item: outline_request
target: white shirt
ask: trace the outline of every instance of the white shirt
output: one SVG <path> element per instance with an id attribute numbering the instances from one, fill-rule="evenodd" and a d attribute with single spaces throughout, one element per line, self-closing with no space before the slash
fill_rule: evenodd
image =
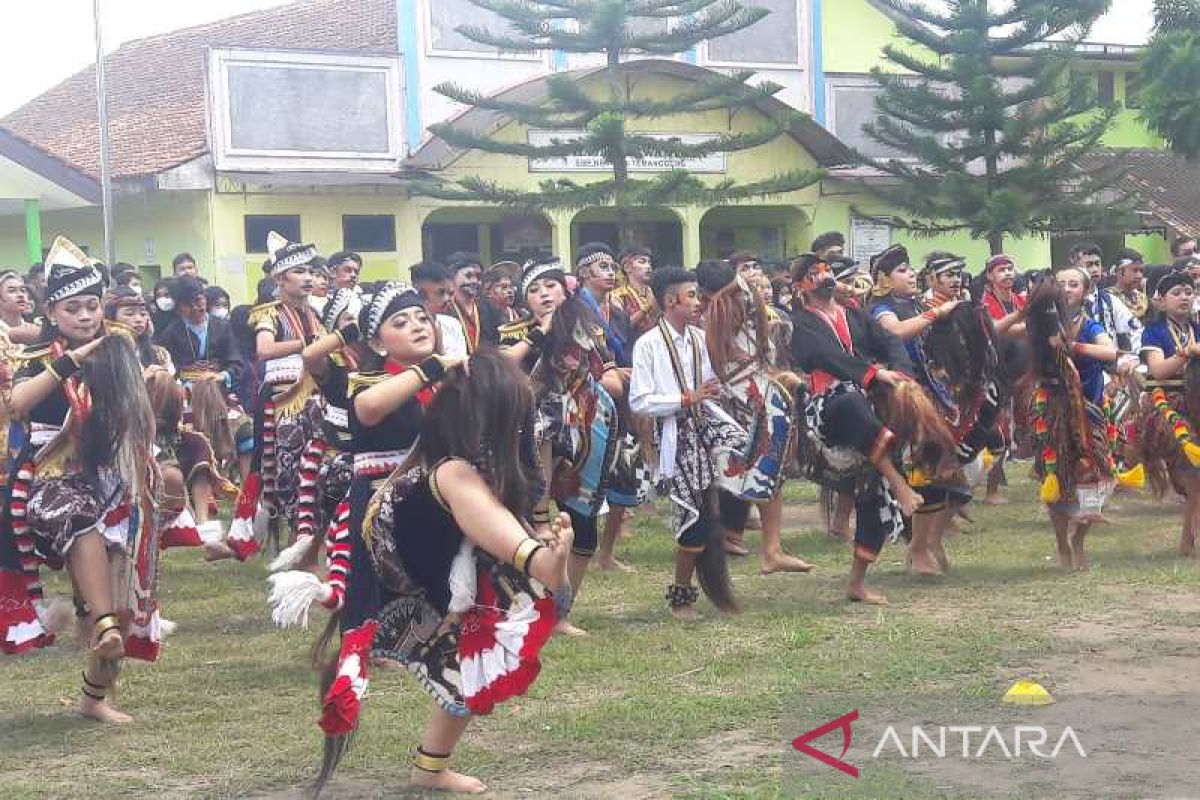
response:
<path id="1" fill-rule="evenodd" d="M 460 321 L 451 316 L 439 313 L 436 318 L 440 331 L 443 355 L 467 358 L 468 354 L 466 334 Z"/>
<path id="2" fill-rule="evenodd" d="M 634 346 L 629 398 L 632 413 L 662 419 L 658 474 L 665 478 L 673 477 L 676 471 L 677 418 L 683 409 L 683 395 L 661 327 L 655 327 L 638 338 Z M 687 391 L 697 391 L 701 386 L 695 386 L 695 358 L 700 358 L 700 384 L 716 378 L 708 356 L 703 330 L 688 325 L 683 333 L 678 332 L 668 323 L 663 323 L 670 333 L 679 358 Z M 723 417 L 729 416 L 717 404 L 705 400 L 707 409 Z"/>
<path id="3" fill-rule="evenodd" d="M 1085 300 L 1084 304 L 1091 317 L 1102 325 L 1115 345 L 1118 336 L 1124 335 L 1129 337 L 1131 351 L 1136 353 L 1140 350 L 1143 327 L 1140 321 L 1132 313 L 1122 298 L 1114 291 L 1106 289 L 1103 303 L 1099 303 L 1099 292 L 1094 291 Z"/>

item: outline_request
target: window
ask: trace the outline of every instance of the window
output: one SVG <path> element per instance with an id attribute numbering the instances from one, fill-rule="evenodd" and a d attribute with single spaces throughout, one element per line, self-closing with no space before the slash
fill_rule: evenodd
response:
<path id="1" fill-rule="evenodd" d="M 756 0 L 745 5 L 767 9 L 770 13 L 757 23 L 735 33 L 707 42 L 707 57 L 710 62 L 750 64 L 776 64 L 796 67 L 800 66 L 799 17 L 799 0 Z"/>
<path id="2" fill-rule="evenodd" d="M 394 215 L 342 215 L 343 249 L 353 251 L 376 252 L 392 252 L 396 250 L 396 232 Z"/>
<path id="3" fill-rule="evenodd" d="M 290 242 L 296 243 L 301 241 L 300 215 L 246 215 L 244 219 L 245 249 L 247 253 L 267 253 L 267 235 L 273 231 L 283 236 Z"/>
<path id="4" fill-rule="evenodd" d="M 1111 71 L 1101 71 L 1098 76 L 1098 100 L 1103 105 L 1107 105 L 1113 103 L 1115 99 L 1115 73 Z"/>
<path id="5" fill-rule="evenodd" d="M 1124 104 L 1127 109 L 1140 109 L 1141 105 L 1140 99 L 1140 95 L 1142 87 L 1142 76 L 1140 72 L 1127 72 L 1125 75 L 1125 97 Z"/>
<path id="6" fill-rule="evenodd" d="M 494 12 L 483 9 L 466 0 L 427 0 L 429 27 L 428 45 L 430 50 L 484 53 L 497 53 L 496 48 L 479 43 L 459 33 L 456 29 L 464 25 L 479 26 L 496 35 L 508 33 L 508 21 Z"/>
<path id="7" fill-rule="evenodd" d="M 877 115 L 875 100 L 882 90 L 869 76 L 834 78 L 830 83 L 828 116 L 830 128 L 834 135 L 844 143 L 870 157 L 879 158 L 894 158 L 905 156 L 901 152 L 881 144 L 870 137 L 863 129 L 863 125 L 876 119 Z"/>

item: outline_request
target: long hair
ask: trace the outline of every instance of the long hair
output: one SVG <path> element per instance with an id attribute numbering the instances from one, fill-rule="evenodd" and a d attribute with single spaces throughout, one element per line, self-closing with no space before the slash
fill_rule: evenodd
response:
<path id="1" fill-rule="evenodd" d="M 754 358 L 762 365 L 766 365 L 770 344 L 769 321 L 765 304 L 757 292 L 735 279 L 713 294 L 709 302 L 705 317 L 706 345 L 715 373 L 722 378 L 736 369 L 738 362 L 748 357 Z M 754 353 L 742 353 L 736 345 L 737 335 L 744 327 L 748 321 L 754 324 Z"/>
<path id="2" fill-rule="evenodd" d="M 542 350 L 543 356 L 539 359 L 531 377 L 535 390 L 540 396 L 546 388 L 560 384 L 567 373 L 567 368 L 562 359 L 563 354 L 578 348 L 577 333 L 581 326 L 588 326 L 589 312 L 577 295 L 569 295 L 554 312 L 551 325 Z"/>
<path id="3" fill-rule="evenodd" d="M 1030 369 L 1035 379 L 1060 379 L 1064 377 L 1065 363 L 1070 360 L 1065 358 L 1064 347 L 1053 348 L 1048 341 L 1056 335 L 1065 340 L 1070 328 L 1064 297 L 1060 288 L 1054 281 L 1044 281 L 1032 293 L 1023 312 L 1032 352 Z"/>
<path id="4" fill-rule="evenodd" d="M 466 371 L 455 371 L 445 380 L 422 418 L 419 448 L 428 464 L 450 457 L 465 459 L 480 469 L 500 502 L 518 518 L 525 516 L 532 503 L 540 477 L 524 455 L 521 437 L 531 435 L 533 399 L 527 380 L 512 361 L 494 349 L 484 348 L 472 355 Z"/>
<path id="5" fill-rule="evenodd" d="M 114 468 L 126 482 L 135 498 L 145 489 L 146 466 L 153 463 L 153 444 L 155 433 L 155 420 L 140 362 L 129 339 L 121 334 L 105 338 L 82 365 L 82 380 L 90 392 L 91 404 L 90 415 L 80 432 L 81 456 L 85 478 L 97 484 L 101 468 Z"/>
<path id="6" fill-rule="evenodd" d="M 155 418 L 156 432 L 159 436 L 177 433 L 182 418 L 184 402 L 184 392 L 174 377 L 164 370 L 153 370 L 146 379 L 148 398 Z"/>
<path id="7" fill-rule="evenodd" d="M 218 460 L 223 462 L 232 459 L 235 455 L 235 444 L 228 420 L 228 408 L 222 381 L 217 378 L 204 378 L 191 383 L 191 400 L 192 418 L 195 429 L 207 437 Z"/>
<path id="8" fill-rule="evenodd" d="M 973 302 L 962 302 L 946 318 L 939 320 L 932 325 L 925 339 L 924 350 L 932 365 L 945 373 L 949 383 L 954 387 L 955 399 L 961 409 L 974 402 L 987 384 L 993 382 L 1003 393 L 1009 389 L 1005 381 L 1000 380 L 1000 358 L 996 343 L 994 323 L 984 307 Z"/>

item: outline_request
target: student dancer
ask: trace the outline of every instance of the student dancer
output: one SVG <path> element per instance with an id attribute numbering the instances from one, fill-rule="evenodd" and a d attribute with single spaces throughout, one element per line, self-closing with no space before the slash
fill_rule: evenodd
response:
<path id="1" fill-rule="evenodd" d="M 26 440 L 9 487 L 2 533 L 5 566 L 19 564 L 23 575 L 4 577 L 5 651 L 11 652 L 48 644 L 53 638 L 35 617 L 14 625 L 17 617 L 43 596 L 37 568 L 42 560 L 55 568 L 66 567 L 71 577 L 85 655 L 80 713 L 101 722 L 128 722 L 131 718 L 106 702 L 125 656 L 154 661 L 163 630 L 155 601 L 158 562 L 157 509 L 158 476 L 152 453 L 154 421 L 140 364 L 128 336 L 102 336 L 102 276 L 80 250 L 60 236 L 51 247 L 46 295 L 47 321 L 40 343 L 26 353 L 11 393 L 11 409 L 17 417 L 28 421 Z"/>
<path id="2" fill-rule="evenodd" d="M 490 314 L 496 323 L 497 332 L 495 341 L 499 340 L 498 330 L 500 326 L 519 321 L 520 316 L 515 307 L 516 284 L 520 280 L 521 266 L 514 261 L 502 261 L 494 264 L 483 273 L 481 280 L 483 300 L 489 307 Z"/>
<path id="3" fill-rule="evenodd" d="M 673 531 L 677 543 L 674 580 L 668 587 L 665 598 L 674 617 L 688 621 L 699 616 L 694 606 L 700 594 L 691 581 L 696 575 L 706 595 L 721 612 L 738 612 L 728 573 L 725 550 L 717 525 L 713 484 L 724 475 L 717 462 L 735 459 L 746 449 L 748 434 L 715 402 L 721 397 L 721 386 L 710 364 L 703 330 L 695 326 L 700 320 L 701 303 L 695 273 L 677 268 L 656 269 L 651 283 L 662 314 L 656 328 L 640 336 L 634 347 L 630 397 L 631 411 L 655 419 L 659 455 L 655 479 L 664 482 L 674 508 Z"/>
<path id="4" fill-rule="evenodd" d="M 491 306 L 481 299 L 481 283 L 482 269 L 480 256 L 474 253 L 456 252 L 449 257 L 447 265 L 454 284 L 454 294 L 450 306 L 450 311 L 463 327 L 468 354 L 475 352 L 482 344 L 498 344 L 498 324 Z"/>
<path id="5" fill-rule="evenodd" d="M 1142 356 L 1148 367 L 1136 441 L 1139 460 L 1144 464 L 1156 495 L 1162 497 L 1168 488 L 1172 488 L 1186 499 L 1179 553 L 1187 558 L 1195 555 L 1197 533 L 1200 529 L 1200 449 L 1195 432 L 1200 422 L 1200 330 L 1192 311 L 1196 295 L 1194 280 L 1186 272 L 1176 271 L 1164 275 L 1149 289 L 1156 306 L 1160 308 L 1160 317 L 1145 328 L 1142 338 Z"/>
<path id="6" fill-rule="evenodd" d="M 651 278 L 653 271 L 653 253 L 648 247 L 632 246 L 621 253 L 618 286 L 612 291 L 612 301 L 616 304 L 628 315 L 631 327 L 639 335 L 653 328 L 657 321 L 659 311 L 651 287 Z"/>
<path id="7" fill-rule="evenodd" d="M 1027 403 L 1028 391 L 1026 375 L 1029 361 L 1028 345 L 1024 338 L 1025 326 L 1021 312 L 1026 303 L 1027 295 L 1016 290 L 1016 265 L 1012 258 L 1004 254 L 992 255 L 986 262 L 981 301 L 993 320 L 999 339 L 999 350 L 1004 376 L 1012 387 L 1012 399 L 1001 412 L 1000 427 L 1006 443 L 1004 457 L 1013 446 L 1016 423 Z M 985 504 L 996 505 L 1007 502 L 1000 492 L 1000 487 L 1007 483 L 1004 469 L 1005 457 L 997 458 L 988 474 Z"/>
<path id="8" fill-rule="evenodd" d="M 207 559 L 234 557 L 244 561 L 258 551 L 269 519 L 278 524 L 286 520 L 294 538 L 297 521 L 297 500 L 302 452 L 320 425 L 317 385 L 304 369 L 302 350 L 324 331 L 316 313 L 308 301 L 312 285 L 310 264 L 317 255 L 314 245 L 289 243 L 273 231 L 268 237 L 270 273 L 276 283 L 279 299 L 256 307 L 249 319 L 255 330 L 256 360 L 262 365 L 263 381 L 255 424 L 255 451 L 250 475 L 244 483 L 229 534 L 224 542 L 205 544 Z"/>
<path id="9" fill-rule="evenodd" d="M 742 497 L 752 497 L 762 511 L 760 569 L 764 575 L 776 572 L 809 572 L 813 565 L 786 553 L 781 544 L 784 472 L 792 457 L 796 434 L 794 393 L 801 381 L 797 375 L 778 369 L 777 351 L 771 338 L 766 301 L 748 283 L 762 276 L 755 269 L 737 273 L 722 264 L 704 275 L 698 274 L 701 287 L 711 298 L 704 317 L 705 339 L 710 362 L 722 388 L 721 404 L 734 420 L 749 433 L 749 446 L 743 458 L 747 467 L 739 478 Z M 728 547 L 729 539 L 741 544 L 750 502 L 726 490 L 718 493 L 720 519 Z"/>
<path id="10" fill-rule="evenodd" d="M 902 343 L 863 311 L 842 306 L 834 298 L 837 283 L 826 261 L 812 254 L 804 254 L 793 262 L 793 276 L 805 304 L 794 313 L 793 362 L 811 373 L 811 398 L 805 412 L 810 437 L 827 470 L 833 471 L 835 481 L 847 474 L 856 474 L 856 526 L 853 559 L 847 593 L 849 600 L 884 606 L 887 598 L 865 588 L 866 573 L 887 539 L 897 539 L 905 529 L 904 516 L 910 516 L 922 504 L 921 496 L 908 485 L 892 459 L 906 443 L 916 455 L 916 467 L 926 472 L 939 472 L 942 460 L 953 452 L 953 442 L 938 414 L 918 386 L 907 377 L 913 369 Z"/>
<path id="11" fill-rule="evenodd" d="M 1033 394 L 1031 413 L 1036 448 L 1034 469 L 1041 482 L 1039 498 L 1047 505 L 1056 535 L 1059 564 L 1063 570 L 1087 570 L 1085 539 L 1091 524 L 1100 520 L 1103 505 L 1115 486 L 1115 471 L 1111 454 L 1108 422 L 1103 409 L 1104 364 L 1116 361 L 1118 350 L 1101 325 L 1083 314 L 1083 302 L 1091 286 L 1087 272 L 1078 268 L 1065 268 L 1036 289 L 1023 313 L 1033 351 Z"/>
<path id="12" fill-rule="evenodd" d="M 539 472 L 530 457 L 533 400 L 524 376 L 503 355 L 485 350 L 472 357 L 467 369 L 438 370 L 441 362 L 425 361 L 396 374 L 374 388 L 389 406 L 398 394 L 439 383 L 421 418 L 419 443 L 408 466 L 395 472 L 372 498 L 361 536 L 371 556 L 366 565 L 379 586 L 378 614 L 344 633 L 339 658 L 324 667 L 322 728 L 327 737 L 317 792 L 329 781 L 357 724 L 369 659 L 407 668 L 433 698 L 432 715 L 414 755 L 410 780 L 416 787 L 477 794 L 487 788 L 478 779 L 449 770 L 450 758 L 473 716 L 489 714 L 498 704 L 527 692 L 540 671 L 539 651 L 551 634 L 557 604 L 550 591 L 562 587 L 573 534 L 565 515 L 550 525 L 543 539 L 533 538 L 525 521 L 539 492 Z M 434 327 L 426 320 L 418 349 L 428 353 Z"/>
<path id="13" fill-rule="evenodd" d="M 531 318 L 502 330 L 502 347 L 506 355 L 529 371 L 538 408 L 538 452 L 551 497 L 570 518 L 575 535 L 568 573 L 577 597 L 598 543 L 597 515 L 605 499 L 620 433 L 617 403 L 624 391 L 621 373 L 605 347 L 602 330 L 595 326 L 587 306 L 567 289 L 565 272 L 557 258 L 533 260 L 525 267 L 520 294 Z M 579 636 L 585 632 L 563 616 L 555 632 Z M 538 508 L 534 523 L 543 526 L 550 520 L 547 507 Z"/>

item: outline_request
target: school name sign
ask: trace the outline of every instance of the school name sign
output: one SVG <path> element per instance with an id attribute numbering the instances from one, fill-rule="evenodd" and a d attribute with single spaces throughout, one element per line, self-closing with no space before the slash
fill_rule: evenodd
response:
<path id="1" fill-rule="evenodd" d="M 661 172 L 671 170 L 683 170 L 694 173 L 725 173 L 727 168 L 727 153 L 719 152 L 696 157 L 680 158 L 665 156 L 632 157 L 627 161 L 630 172 Z M 568 156 L 529 160 L 529 170 L 536 172 L 582 172 L 609 171 L 612 167 L 602 156 L 593 154 L 573 154 Z M 528 133 L 528 144 L 535 146 L 548 146 L 556 141 L 561 142 L 573 141 L 584 137 L 584 131 L 571 131 L 530 129 Z M 713 140 L 718 135 L 709 133 L 671 133 L 639 132 L 635 134 L 666 141 L 675 139 L 685 144 L 699 144 Z"/>

